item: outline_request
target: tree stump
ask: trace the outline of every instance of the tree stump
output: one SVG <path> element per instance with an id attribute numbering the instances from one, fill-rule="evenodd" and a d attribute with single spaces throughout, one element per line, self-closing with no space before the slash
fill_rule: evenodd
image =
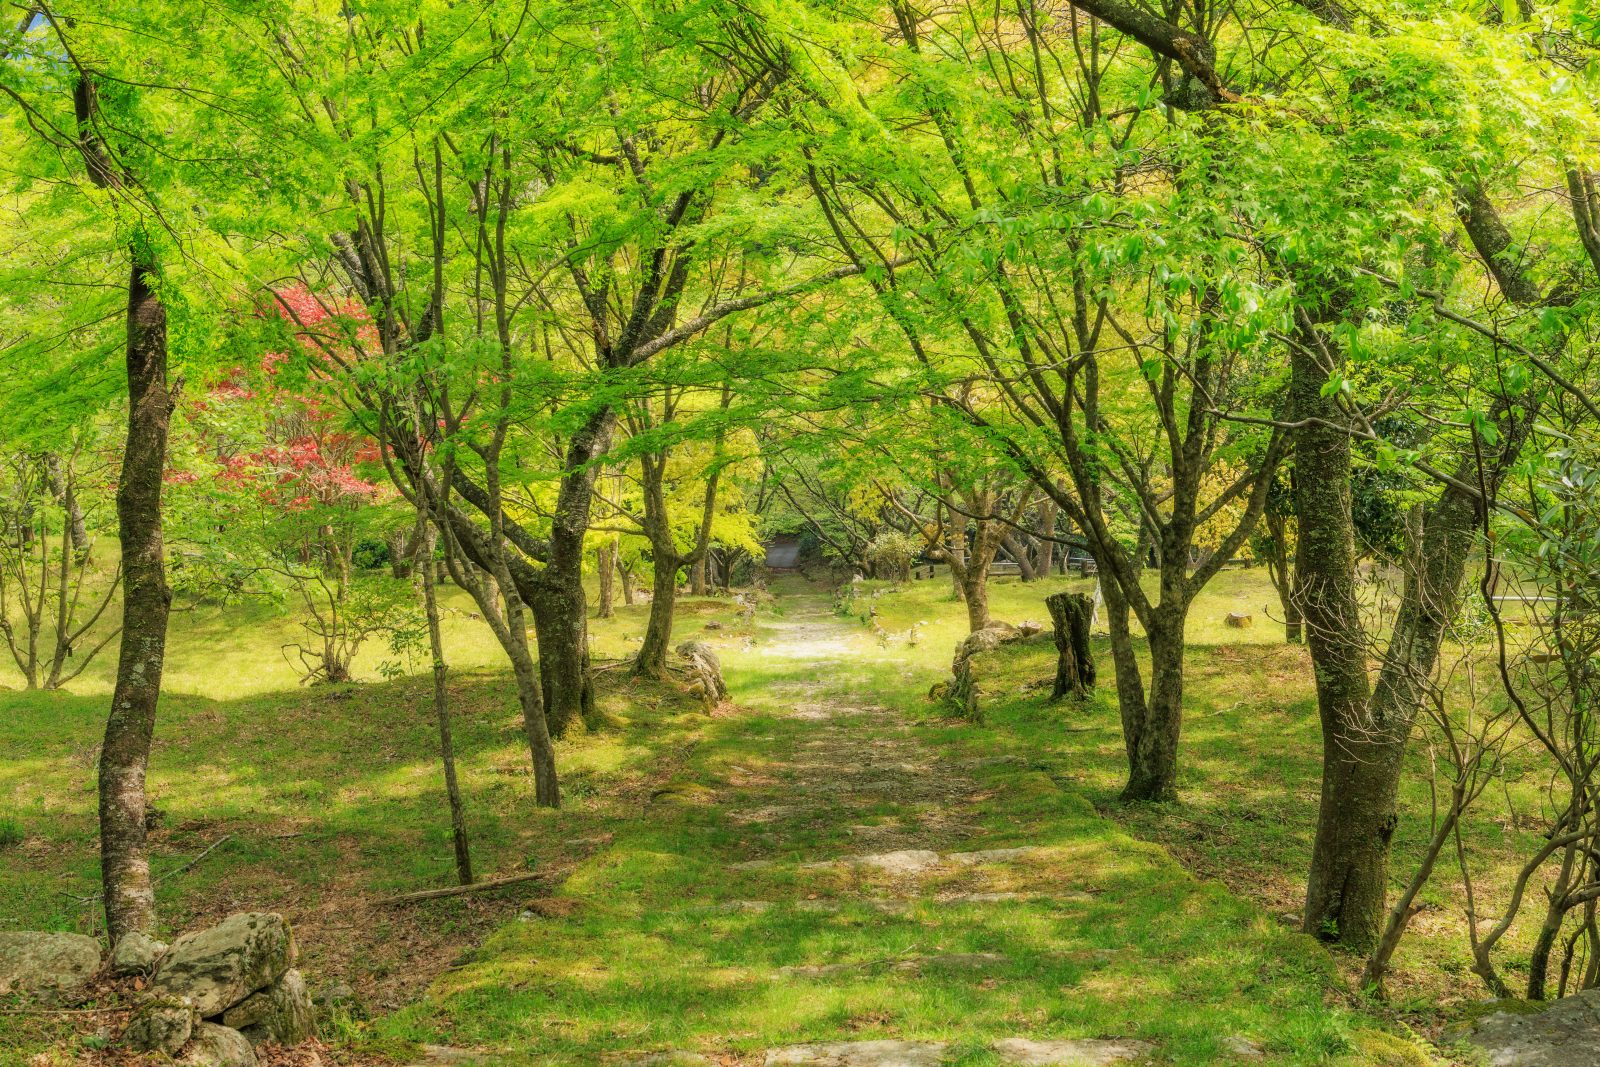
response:
<path id="1" fill-rule="evenodd" d="M 687 641 L 677 646 L 676 651 L 684 662 L 689 678 L 691 692 L 700 697 L 708 709 L 715 709 L 727 699 L 728 691 L 722 675 L 719 659 L 709 646 L 700 641 Z"/>
<path id="2" fill-rule="evenodd" d="M 1249 613 L 1230 612 L 1226 618 L 1226 625 L 1232 628 L 1250 628 L 1253 624 L 1253 618 Z"/>
<path id="3" fill-rule="evenodd" d="M 1058 700 L 1069 694 L 1079 697 L 1086 696 L 1094 688 L 1096 673 L 1089 642 L 1093 603 L 1091 596 L 1079 593 L 1058 593 L 1046 598 L 1045 602 L 1052 620 L 1054 641 L 1058 650 L 1058 663 L 1051 699 Z"/>

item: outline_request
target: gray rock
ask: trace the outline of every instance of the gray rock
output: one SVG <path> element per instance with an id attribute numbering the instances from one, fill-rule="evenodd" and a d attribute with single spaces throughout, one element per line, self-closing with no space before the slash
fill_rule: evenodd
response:
<path id="1" fill-rule="evenodd" d="M 1073 1039 L 1037 1040 L 1022 1038 L 997 1040 L 992 1047 L 1007 1063 L 1016 1067 L 1102 1067 L 1134 1060 L 1152 1051 L 1146 1043 L 1133 1041 L 1097 1039 Z"/>
<path id="2" fill-rule="evenodd" d="M 253 1047 L 247 1038 L 237 1030 L 201 1021 L 195 1026 L 192 1038 L 176 1062 L 184 1067 L 258 1067 L 259 1062 Z"/>
<path id="3" fill-rule="evenodd" d="M 974 865 L 992 863 L 1011 862 L 1027 858 L 1040 850 L 1034 846 L 1020 847 L 949 853 L 946 858 L 949 862 L 961 865 Z"/>
<path id="4" fill-rule="evenodd" d="M 268 913 L 243 913 L 230 916 L 215 927 L 183 935 L 174 943 L 156 973 L 150 988 L 152 994 L 189 996 L 203 1017 L 215 1016 L 278 980 L 294 962 L 296 951 L 290 927 L 280 914 Z"/>
<path id="5" fill-rule="evenodd" d="M 135 1051 L 175 1056 L 190 1039 L 193 1029 L 199 1018 L 193 1004 L 186 999 L 173 997 L 155 997 L 146 1001 L 135 1010 L 124 1029 L 122 1041 Z"/>
<path id="6" fill-rule="evenodd" d="M 168 946 L 141 933 L 133 932 L 123 936 L 113 949 L 110 959 L 110 970 L 113 975 L 119 977 L 148 974 L 167 951 Z"/>
<path id="7" fill-rule="evenodd" d="M 315 1035 L 315 1012 L 311 996 L 299 972 L 291 968 L 275 983 L 266 990 L 253 994 L 223 1014 L 223 1024 L 240 1030 L 254 1046 L 269 1042 L 287 1047 L 297 1045 Z"/>
<path id="8" fill-rule="evenodd" d="M 675 651 L 684 661 L 689 672 L 692 692 L 699 696 L 708 707 L 715 708 L 727 699 L 728 691 L 723 676 L 719 659 L 709 645 L 699 641 L 687 641 L 678 645 Z"/>
<path id="9" fill-rule="evenodd" d="M 794 1064 L 810 1067 L 939 1067 L 948 1046 L 946 1042 L 892 1040 L 869 1040 L 865 1041 L 827 1043 L 792 1046 L 769 1051 L 764 1060 L 765 1067 L 789 1067 Z"/>
<path id="10" fill-rule="evenodd" d="M 1266 1057 L 1263 1049 L 1257 1042 L 1239 1035 L 1231 1035 L 1223 1039 L 1223 1048 L 1236 1058 L 1250 1060 L 1258 1060 Z"/>
<path id="11" fill-rule="evenodd" d="M 82 986 L 100 969 L 101 953 L 99 944 L 94 938 L 70 933 L 13 931 L 0 933 L 0 993 L 56 993 L 69 992 Z"/>
<path id="12" fill-rule="evenodd" d="M 940 859 L 938 852 L 921 849 L 891 851 L 884 853 L 847 857 L 842 862 L 895 875 L 916 874 L 939 865 Z"/>
<path id="13" fill-rule="evenodd" d="M 1600 990 L 1586 990 L 1554 1002 L 1546 1009 L 1533 1013 L 1501 1011 L 1485 1016 L 1473 1025 L 1468 1040 L 1484 1050 L 1489 1067 L 1600 1067 Z"/>

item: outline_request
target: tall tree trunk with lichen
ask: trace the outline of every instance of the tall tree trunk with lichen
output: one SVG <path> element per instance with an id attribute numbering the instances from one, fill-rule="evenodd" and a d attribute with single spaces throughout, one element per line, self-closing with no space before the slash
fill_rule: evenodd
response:
<path id="1" fill-rule="evenodd" d="M 122 639 L 114 688 L 99 763 L 99 811 L 102 874 L 108 934 L 113 946 L 129 933 L 152 934 L 156 917 L 146 835 L 146 777 L 163 675 L 170 596 L 165 580 L 161 500 L 172 401 L 167 380 L 166 310 L 158 293 L 157 267 L 148 249 L 135 242 L 128 290 L 126 364 L 129 398 L 127 437 L 116 499 L 123 570 Z"/>
<path id="2" fill-rule="evenodd" d="M 127 434 L 116 498 L 123 571 L 122 641 L 110 710 L 100 756 L 98 788 L 102 878 L 108 934 L 113 946 L 129 933 L 153 933 L 156 917 L 146 834 L 146 778 L 163 674 L 171 594 L 165 580 L 161 501 L 172 401 L 168 381 L 167 313 L 159 291 L 161 270 L 148 233 L 138 228 L 129 243 L 125 360 L 128 400 Z M 101 117 L 96 85 L 81 63 L 73 94 L 78 148 L 92 183 L 105 190 L 123 190 L 132 178 L 114 162 L 99 134 Z"/>

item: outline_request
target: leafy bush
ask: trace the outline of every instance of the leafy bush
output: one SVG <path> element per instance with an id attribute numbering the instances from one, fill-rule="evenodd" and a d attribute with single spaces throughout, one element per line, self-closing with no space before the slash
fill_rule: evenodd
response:
<path id="1" fill-rule="evenodd" d="M 388 565 L 391 559 L 391 549 L 387 542 L 379 538 L 365 537 L 358 540 L 352 548 L 351 560 L 354 567 L 367 570 L 382 568 Z"/>
<path id="2" fill-rule="evenodd" d="M 921 548 L 921 543 L 915 536 L 895 530 L 886 530 L 878 533 L 869 544 L 865 553 L 865 559 L 875 577 L 902 582 L 910 580 L 912 564 Z"/>

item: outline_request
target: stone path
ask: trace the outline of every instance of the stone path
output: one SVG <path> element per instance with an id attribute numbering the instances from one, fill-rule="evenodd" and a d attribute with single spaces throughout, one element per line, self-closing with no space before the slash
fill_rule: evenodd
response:
<path id="1" fill-rule="evenodd" d="M 431 1021 L 422 1033 L 480 1042 L 477 1062 L 644 1067 L 1084 1067 L 1153 1063 L 1314 1062 L 1296 1052 L 1305 1043 L 1335 1048 L 1350 1028 L 1307 975 L 1322 957 L 1222 892 L 1194 881 L 1161 851 L 1126 837 L 1039 766 L 1051 757 L 1003 751 L 1007 739 L 893 706 L 927 691 L 927 671 L 884 659 L 867 634 L 810 598 L 785 598 L 786 617 L 762 619 L 757 637 L 704 635 L 722 656 L 739 705 L 706 719 L 683 771 L 659 787 L 643 817 L 618 827 L 611 845 L 578 868 L 560 890 L 565 904 L 502 930 L 471 960 L 442 977 L 414 1017 Z M 1361 1057 L 1337 1062 L 1367 1066 L 1391 1061 Z"/>
<path id="2" fill-rule="evenodd" d="M 779 909 L 818 914 L 863 913 L 894 921 L 919 907 L 943 904 L 996 907 L 1046 897 L 1070 903 L 1090 899 L 1090 894 L 1052 884 L 1030 886 L 1031 893 L 1008 888 L 1030 882 L 1028 864 L 1050 853 L 1039 846 L 988 842 L 981 829 L 963 817 L 979 787 L 969 772 L 1001 761 L 953 761 L 934 751 L 902 717 L 887 708 L 839 695 L 829 681 L 839 664 L 859 654 L 845 625 L 819 610 L 767 624 L 762 657 L 816 665 L 814 679 L 772 687 L 786 719 L 806 724 L 806 739 L 786 751 L 752 753 L 770 758 L 729 767 L 719 797 L 729 807 L 728 820 L 745 831 L 744 849 L 761 853 L 728 862 L 725 889 L 738 889 L 749 876 L 769 875 L 799 895 L 746 897 L 689 906 L 760 915 Z M 768 981 L 829 981 L 873 974 L 939 974 L 977 983 L 1016 964 L 1004 954 L 989 951 L 951 951 L 868 959 L 819 960 L 775 968 Z M 947 1041 L 864 1038 L 775 1047 L 749 1061 L 769 1067 L 937 1067 L 951 1061 L 953 1046 Z M 1142 1061 L 1155 1050 L 1146 1042 L 1088 1037 L 1065 1039 L 1020 1034 L 991 1042 L 989 1061 L 1020 1067 L 1098 1067 Z M 817 826 L 840 828 L 871 851 L 805 855 L 799 843 Z M 619 1061 L 634 1067 L 725 1063 L 681 1050 Z"/>

